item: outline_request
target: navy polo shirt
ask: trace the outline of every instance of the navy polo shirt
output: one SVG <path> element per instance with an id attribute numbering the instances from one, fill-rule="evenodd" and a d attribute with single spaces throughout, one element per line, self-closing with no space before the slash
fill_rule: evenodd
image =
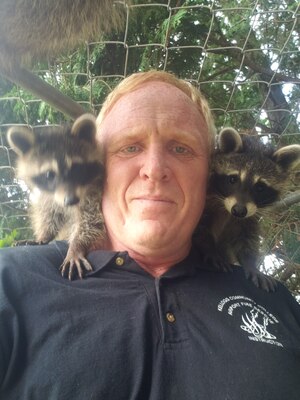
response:
<path id="1" fill-rule="evenodd" d="M 264 292 L 245 279 L 243 269 L 238 267 L 231 273 L 216 272 L 205 266 L 194 252 L 159 278 L 152 277 L 125 253 L 93 251 L 87 257 L 95 269 L 85 279 L 70 281 L 61 277 L 59 269 L 68 248 L 64 242 L 54 242 L 49 245 L 0 250 L 0 398 L 7 400 L 105 400 L 300 400 L 300 307 L 282 284 L 275 293 Z"/>

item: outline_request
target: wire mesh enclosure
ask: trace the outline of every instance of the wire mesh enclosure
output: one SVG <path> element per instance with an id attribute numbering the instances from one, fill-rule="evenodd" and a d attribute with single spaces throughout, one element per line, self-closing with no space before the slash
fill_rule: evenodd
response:
<path id="1" fill-rule="evenodd" d="M 263 140 L 282 145 L 299 143 L 300 111 L 299 107 L 300 89 L 299 67 L 300 63 L 300 6 L 298 1 L 242 0 L 236 1 L 202 0 L 136 0 L 131 2 L 116 1 L 116 7 L 122 8 L 120 28 L 93 38 L 70 51 L 61 51 L 59 55 L 54 57 L 49 56 L 25 66 L 43 81 L 76 102 L 82 109 L 97 114 L 105 98 L 118 82 L 131 73 L 153 69 L 170 71 L 199 88 L 208 100 L 215 117 L 217 127 L 231 126 L 247 133 L 260 135 Z M 49 125 L 65 123 L 71 119 L 70 114 L 54 103 L 50 104 L 26 88 L 0 76 L 0 219 L 0 246 L 10 245 L 15 239 L 23 239 L 32 237 L 27 215 L 29 195 L 25 186 L 14 179 L 14 155 L 8 147 L 5 134 L 8 128 L 16 124 L 47 128 Z M 300 295 L 300 267 L 299 178 L 300 170 L 291 179 L 291 196 L 276 209 L 269 218 L 265 216 L 261 222 L 266 233 L 261 239 L 263 252 L 261 269 L 286 283 L 295 295 Z"/>

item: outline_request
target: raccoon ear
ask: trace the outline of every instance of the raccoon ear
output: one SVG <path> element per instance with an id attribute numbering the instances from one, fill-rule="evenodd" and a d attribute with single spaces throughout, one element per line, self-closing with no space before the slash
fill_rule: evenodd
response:
<path id="1" fill-rule="evenodd" d="M 96 131 L 96 118 L 91 114 L 86 113 L 88 114 L 83 114 L 83 115 L 76 119 L 71 129 L 71 134 L 76 135 L 81 139 L 88 141 L 88 142 L 95 141 Z"/>
<path id="2" fill-rule="evenodd" d="M 234 128 L 228 127 L 222 129 L 219 134 L 218 143 L 219 150 L 223 153 L 239 152 L 241 151 L 243 147 L 242 140 L 240 135 Z"/>
<path id="3" fill-rule="evenodd" d="M 26 127 L 22 127 L 16 126 L 10 128 L 7 133 L 7 139 L 10 146 L 15 152 L 16 153 L 21 156 L 25 155 L 33 146 L 34 144 L 34 135 L 32 130 Z"/>
<path id="4" fill-rule="evenodd" d="M 297 167 L 300 163 L 300 145 L 290 145 L 283 147 L 279 149 L 273 154 L 272 158 L 285 172 L 291 171 Z"/>

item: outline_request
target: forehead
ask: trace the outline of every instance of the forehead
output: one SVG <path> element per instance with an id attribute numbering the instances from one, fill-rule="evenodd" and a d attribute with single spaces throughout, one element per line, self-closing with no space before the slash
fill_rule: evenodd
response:
<path id="1" fill-rule="evenodd" d="M 164 82 L 148 82 L 136 90 L 122 96 L 114 105 L 102 122 L 99 132 L 100 138 L 104 140 L 108 139 L 112 139 L 114 135 L 121 135 L 128 131 L 136 133 L 143 131 L 145 133 L 150 134 L 155 131 L 162 135 L 167 134 L 171 132 L 194 136 L 199 141 L 207 141 L 208 133 L 206 124 L 203 116 L 189 97 L 178 88 Z"/>

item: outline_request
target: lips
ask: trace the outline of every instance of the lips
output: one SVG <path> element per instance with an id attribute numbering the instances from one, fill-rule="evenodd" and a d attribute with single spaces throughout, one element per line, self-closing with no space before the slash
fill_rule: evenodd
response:
<path id="1" fill-rule="evenodd" d="M 149 214 L 151 218 L 155 216 L 161 215 L 161 212 L 166 213 L 173 209 L 176 203 L 168 197 L 159 195 L 140 195 L 136 197 L 133 197 L 131 203 L 137 212 L 141 212 L 144 216 Z"/>
<path id="2" fill-rule="evenodd" d="M 150 195 L 152 196 L 140 196 L 132 199 L 134 200 L 154 202 L 175 203 L 171 200 L 170 199 L 163 196 L 156 196 Z"/>

